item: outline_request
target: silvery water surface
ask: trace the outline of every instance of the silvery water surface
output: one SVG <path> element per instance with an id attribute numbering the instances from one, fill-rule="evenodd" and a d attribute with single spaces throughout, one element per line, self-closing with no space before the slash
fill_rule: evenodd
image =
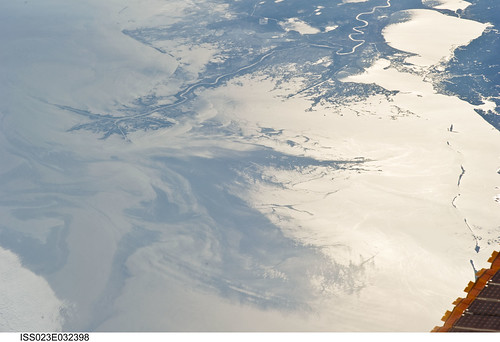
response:
<path id="1" fill-rule="evenodd" d="M 358 174 L 381 174 L 368 155 L 358 154 L 323 143 L 323 133 L 287 129 L 288 125 L 262 123 L 253 116 L 309 117 L 319 112 L 340 116 L 346 109 L 361 122 L 369 115 L 352 105 L 377 96 L 389 99 L 399 92 L 371 83 L 344 82 L 343 78 L 361 73 L 379 59 L 389 59 L 394 67 L 404 68 L 408 53 L 389 46 L 381 33 L 389 25 L 408 21 L 406 10 L 427 9 L 449 16 L 491 24 L 480 37 L 455 50 L 454 57 L 438 67 L 412 71 L 432 83 L 436 91 L 479 106 L 474 115 L 481 116 L 495 129 L 499 129 L 499 8 L 496 0 L 470 0 L 471 6 L 455 11 L 435 8 L 418 0 L 294 0 L 258 1 L 192 0 L 34 1 L 0 0 L 0 331 L 62 330 L 73 331 L 360 331 L 429 331 L 466 284 L 451 284 L 458 292 L 443 294 L 431 285 L 420 293 L 406 291 L 398 271 L 384 273 L 384 283 L 398 278 L 394 291 L 381 291 L 381 301 L 399 301 L 401 313 L 369 307 L 363 296 L 382 282 L 376 275 L 385 265 L 375 252 L 361 247 L 371 243 L 355 232 L 357 225 L 342 224 L 326 244 L 300 221 L 326 228 L 335 223 L 306 207 L 310 197 L 317 201 L 330 198 L 342 199 L 342 188 L 355 186 Z M 470 255 L 449 268 L 473 276 L 473 268 L 499 244 L 499 230 L 482 231 L 468 220 L 471 231 L 457 226 L 457 237 L 470 244 Z M 424 270 L 410 263 L 426 252 L 426 243 L 420 243 L 410 256 L 395 253 L 393 257 L 425 279 Z M 352 212 L 333 206 L 327 209 L 347 223 L 364 214 L 350 197 Z M 441 303 L 434 311 L 417 313 L 405 308 L 423 300 Z M 419 115 L 394 106 L 389 119 L 395 122 Z M 380 248 L 382 253 L 401 244 L 396 235 Z M 358 195 L 375 207 L 379 199 L 367 193 Z M 480 107 L 486 98 L 494 107 Z M 403 317 L 396 325 L 391 317 Z M 437 261 L 429 257 L 429 268 Z"/>

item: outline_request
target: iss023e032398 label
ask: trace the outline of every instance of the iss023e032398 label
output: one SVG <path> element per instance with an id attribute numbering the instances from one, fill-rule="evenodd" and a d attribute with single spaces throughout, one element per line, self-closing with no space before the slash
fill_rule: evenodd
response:
<path id="1" fill-rule="evenodd" d="M 89 341 L 91 336 L 87 333 L 20 333 L 20 341 Z"/>

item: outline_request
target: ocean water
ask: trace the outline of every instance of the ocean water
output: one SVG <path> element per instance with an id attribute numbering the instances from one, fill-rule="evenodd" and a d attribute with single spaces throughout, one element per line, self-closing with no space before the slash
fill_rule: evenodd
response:
<path id="1" fill-rule="evenodd" d="M 0 331 L 430 331 L 473 274 L 471 262 L 479 269 L 500 240 L 497 209 L 497 136 L 477 118 L 475 110 L 498 129 L 497 113 L 481 111 L 482 99 L 498 102 L 498 5 L 492 0 L 477 0 L 463 12 L 439 11 L 447 15 L 495 25 L 469 44 L 458 49 L 451 61 L 438 67 L 420 68 L 405 61 L 413 55 L 386 44 L 382 29 L 413 19 L 406 11 L 427 9 L 419 0 L 319 1 L 208 1 L 140 0 L 15 2 L 0 0 L 0 122 L 0 283 Z"/>

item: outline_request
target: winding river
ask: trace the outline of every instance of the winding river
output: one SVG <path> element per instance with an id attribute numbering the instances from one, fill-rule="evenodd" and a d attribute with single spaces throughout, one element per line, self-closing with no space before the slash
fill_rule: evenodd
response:
<path id="1" fill-rule="evenodd" d="M 364 15 L 373 14 L 376 9 L 387 8 L 391 7 L 391 0 L 386 0 L 386 5 L 377 6 L 373 7 L 371 11 L 367 12 L 361 12 L 354 18 L 363 24 L 352 28 L 354 33 L 349 34 L 349 39 L 353 41 L 358 43 L 348 52 L 340 52 L 344 49 L 342 48 L 335 53 L 338 55 L 346 55 L 353 54 L 357 48 L 365 43 L 365 39 L 357 39 L 352 36 L 357 35 L 364 35 L 364 31 L 361 30 L 369 25 L 368 21 L 359 18 Z"/>

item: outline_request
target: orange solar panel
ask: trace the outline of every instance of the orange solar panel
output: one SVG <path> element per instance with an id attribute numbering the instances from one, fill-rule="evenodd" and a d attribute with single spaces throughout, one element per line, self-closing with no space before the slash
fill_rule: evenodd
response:
<path id="1" fill-rule="evenodd" d="M 500 305 L 494 302 L 483 300 L 477 299 L 473 302 L 472 302 L 467 310 L 467 312 L 472 312 L 476 314 L 487 315 L 496 316 L 500 316 Z"/>
<path id="2" fill-rule="evenodd" d="M 488 261 L 492 263 L 490 269 L 483 269 L 478 272 L 476 282 L 470 282 L 464 291 L 468 293 L 466 298 L 459 298 L 452 304 L 456 305 L 452 311 L 447 311 L 442 319 L 446 323 L 441 327 L 436 327 L 431 331 L 436 332 L 464 332 L 468 331 L 495 332 L 500 332 L 500 256 L 499 252 L 494 252 Z"/>
<path id="3" fill-rule="evenodd" d="M 486 299 L 497 299 L 497 301 L 500 297 L 500 285 L 486 285 L 486 286 L 477 297 L 477 298 Z"/>
<path id="4" fill-rule="evenodd" d="M 491 282 L 494 283 L 499 284 L 500 286 L 500 273 L 498 272 L 491 278 Z"/>
<path id="5" fill-rule="evenodd" d="M 458 328 L 467 329 L 478 331 L 486 331 L 493 332 L 500 331 L 500 317 L 496 316 L 483 315 L 477 314 L 465 314 L 461 317 L 460 317 L 454 325 L 454 328 Z"/>

